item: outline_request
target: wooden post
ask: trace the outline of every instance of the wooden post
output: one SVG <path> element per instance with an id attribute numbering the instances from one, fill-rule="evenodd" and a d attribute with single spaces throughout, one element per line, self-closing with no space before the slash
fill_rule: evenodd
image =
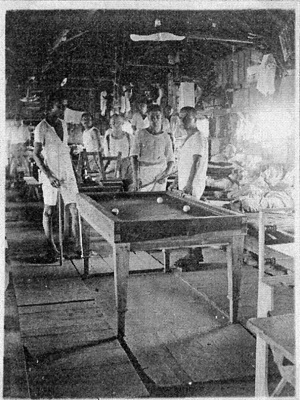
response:
<path id="1" fill-rule="evenodd" d="M 227 268 L 228 291 L 228 293 L 227 297 L 229 301 L 229 311 L 230 323 L 233 323 L 233 276 L 232 257 L 232 246 L 227 244 L 226 248 Z"/>
<path id="2" fill-rule="evenodd" d="M 264 275 L 265 261 L 265 217 L 263 211 L 259 211 L 259 220 L 258 249 L 258 264 L 259 268 L 258 275 L 258 290 L 257 313 L 257 317 L 268 317 L 268 312 L 272 310 L 274 306 L 274 288 L 268 285 L 263 282 Z"/>
<path id="3" fill-rule="evenodd" d="M 268 350 L 268 346 L 264 339 L 261 338 L 259 334 L 257 334 L 256 341 L 256 358 L 255 381 L 255 397 L 262 398 L 268 397 L 268 356 L 267 358 Z"/>
<path id="4" fill-rule="evenodd" d="M 167 249 L 163 249 L 164 261 L 164 273 L 169 273 L 171 271 L 170 266 L 170 250 Z"/>
<path id="5" fill-rule="evenodd" d="M 90 225 L 86 222 L 84 218 L 80 217 L 81 219 L 81 224 L 78 226 L 81 226 L 82 236 L 82 254 L 84 262 L 84 277 L 87 277 L 89 273 L 89 268 L 90 238 Z"/>
<path id="6" fill-rule="evenodd" d="M 264 253 L 265 237 L 265 224 L 263 212 L 260 209 L 259 214 L 258 251 L 258 265 L 259 269 L 258 274 L 258 289 L 257 312 L 257 317 L 267 317 L 268 312 L 270 309 L 273 295 L 272 294 L 273 289 L 267 285 L 263 283 L 264 273 L 265 251 Z M 256 344 L 256 362 L 255 385 L 255 397 L 268 397 L 268 345 L 257 333 Z"/>
<path id="7" fill-rule="evenodd" d="M 240 290 L 242 270 L 243 257 L 244 241 L 244 236 L 243 235 L 239 236 L 234 236 L 232 240 L 232 270 L 233 292 L 233 305 L 232 322 L 235 323 L 238 321 L 238 305 L 240 297 Z"/>
<path id="8" fill-rule="evenodd" d="M 117 321 L 118 328 L 117 336 L 122 339 L 125 335 L 125 315 L 127 308 L 127 293 L 129 270 L 129 262 L 130 244 L 125 244 L 114 244 L 113 252 L 114 262 L 114 272 L 115 288 L 116 304 L 118 316 Z"/>
<path id="9" fill-rule="evenodd" d="M 63 237 L 65 240 L 69 238 L 70 234 L 70 214 L 69 207 L 63 203 L 63 222 L 64 220 L 63 228 L 64 226 L 63 233 Z"/>

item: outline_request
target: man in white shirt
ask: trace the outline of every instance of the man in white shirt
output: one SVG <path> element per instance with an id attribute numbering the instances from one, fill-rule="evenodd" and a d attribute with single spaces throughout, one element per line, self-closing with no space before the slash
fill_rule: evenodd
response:
<path id="1" fill-rule="evenodd" d="M 187 135 L 179 151 L 178 168 L 178 184 L 179 190 L 182 190 L 186 193 L 191 195 L 200 200 L 205 188 L 206 175 L 208 164 L 208 139 L 197 129 L 197 118 L 195 109 L 191 107 L 185 107 L 180 110 L 180 118 L 187 133 Z"/>
<path id="2" fill-rule="evenodd" d="M 192 196 L 199 200 L 204 192 L 206 179 L 206 175 L 208 164 L 208 139 L 197 129 L 197 117 L 196 110 L 192 107 L 183 107 L 180 111 L 179 117 L 187 134 L 183 143 L 179 151 L 178 162 L 178 174 L 177 178 L 171 186 L 170 190 L 178 185 L 179 190 Z M 189 256 L 176 262 L 176 266 L 194 266 L 203 261 L 202 250 L 201 248 L 196 248 L 189 252 Z"/>
<path id="3" fill-rule="evenodd" d="M 49 101 L 48 105 L 47 116 L 36 126 L 34 134 L 34 159 L 41 172 L 40 179 L 42 186 L 44 201 L 43 222 L 43 226 L 47 242 L 46 254 L 43 260 L 46 263 L 51 263 L 57 261 L 59 254 L 54 239 L 52 226 L 53 212 L 57 202 L 58 189 L 59 189 L 65 204 L 69 208 L 71 216 L 71 236 L 69 240 L 69 251 L 73 246 L 73 251 L 79 250 L 78 235 L 78 217 L 76 205 L 76 195 L 78 191 L 76 180 L 71 161 L 70 152 L 68 145 L 68 134 L 66 122 L 59 118 L 62 108 L 59 100 L 55 99 Z"/>
<path id="4" fill-rule="evenodd" d="M 140 130 L 145 129 L 149 127 L 149 121 L 147 113 L 147 103 L 141 100 L 138 104 L 138 109 L 133 115 L 131 123 L 133 131 L 134 134 Z"/>
<path id="5" fill-rule="evenodd" d="M 166 191 L 167 176 L 171 173 L 174 163 L 174 155 L 171 140 L 169 134 L 163 131 L 162 120 L 162 113 L 159 105 L 152 105 L 148 112 L 150 124 L 148 128 L 139 130 L 134 137 L 133 146 L 131 151 L 131 155 L 133 164 L 133 189 L 141 191 Z"/>

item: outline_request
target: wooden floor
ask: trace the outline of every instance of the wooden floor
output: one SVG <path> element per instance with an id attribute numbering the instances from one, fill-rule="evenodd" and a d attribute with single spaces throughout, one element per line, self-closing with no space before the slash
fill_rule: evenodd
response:
<path id="1" fill-rule="evenodd" d="M 11 256 L 11 272 L 19 323 L 20 338 L 24 351 L 30 398 L 164 397 L 183 397 L 194 396 L 201 397 L 254 396 L 255 339 L 244 327 L 246 320 L 256 315 L 257 279 L 257 270 L 245 266 L 243 272 L 241 304 L 239 316 L 241 324 L 229 325 L 228 320 L 228 305 L 226 282 L 225 253 L 218 249 L 204 251 L 206 263 L 201 271 L 166 274 L 162 272 L 162 253 L 151 254 L 140 252 L 131 254 L 125 341 L 121 343 L 116 339 L 116 318 L 111 250 L 104 242 L 94 239 L 90 277 L 83 279 L 83 260 L 65 260 L 63 267 L 57 264 L 43 265 L 33 263 L 34 255 L 42 245 L 43 237 L 38 216 L 41 210 L 36 203 L 34 218 L 27 218 L 29 212 L 19 211 L 14 214 L 9 209 L 7 215 L 6 230 Z M 275 292 L 277 309 L 275 313 L 293 312 L 293 296 L 290 290 L 283 288 Z M 270 384 L 274 386 L 279 375 L 271 358 Z M 173 252 L 171 262 L 182 256 L 182 252 Z M 288 387 L 281 395 L 293 395 L 292 389 Z M 13 397 L 6 387 L 5 397 Z"/>

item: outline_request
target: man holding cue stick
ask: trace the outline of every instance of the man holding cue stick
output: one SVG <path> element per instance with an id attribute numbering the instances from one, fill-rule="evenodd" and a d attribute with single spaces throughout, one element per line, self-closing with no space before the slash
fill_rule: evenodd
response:
<path id="1" fill-rule="evenodd" d="M 60 193 L 65 205 L 69 209 L 71 217 L 71 234 L 66 243 L 67 250 L 73 254 L 80 251 L 78 229 L 78 215 L 76 205 L 76 195 L 78 191 L 76 180 L 71 161 L 70 152 L 68 145 L 68 134 L 66 122 L 59 118 L 62 112 L 62 107 L 59 99 L 53 98 L 48 100 L 46 113 L 46 117 L 36 126 L 34 134 L 34 159 L 40 170 L 40 181 L 42 184 L 44 202 L 43 219 L 43 226 L 46 238 L 46 254 L 41 255 L 41 263 L 52 263 L 58 260 L 59 256 L 62 262 L 62 244 L 61 221 L 61 208 L 59 208 L 60 220 L 59 232 L 60 252 L 58 250 L 54 241 L 53 228 L 53 213 L 57 203 L 58 197 Z"/>
<path id="2" fill-rule="evenodd" d="M 171 139 L 168 133 L 163 131 L 162 116 L 162 112 L 159 105 L 152 105 L 148 111 L 148 116 L 150 124 L 148 128 L 142 129 L 135 134 L 132 148 L 130 154 L 132 158 L 133 174 L 133 183 L 132 187 L 133 191 L 166 191 L 167 178 L 172 172 L 174 161 L 174 156 Z"/>

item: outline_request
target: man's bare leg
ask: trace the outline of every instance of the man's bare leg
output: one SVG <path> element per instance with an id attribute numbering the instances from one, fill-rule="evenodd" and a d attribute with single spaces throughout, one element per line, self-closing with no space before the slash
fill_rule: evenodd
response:
<path id="1" fill-rule="evenodd" d="M 75 203 L 69 203 L 68 206 L 70 214 L 71 226 L 70 225 L 71 230 L 70 235 L 71 235 L 67 240 L 67 248 L 68 252 L 73 253 L 79 254 L 81 250 L 80 246 L 79 233 L 78 215 L 78 211 Z"/>
<path id="2" fill-rule="evenodd" d="M 46 205 L 45 203 L 44 207 L 43 216 L 43 227 L 47 242 L 47 255 L 50 256 L 57 257 L 59 253 L 54 241 L 53 230 L 53 214 L 55 207 L 56 206 Z"/>

